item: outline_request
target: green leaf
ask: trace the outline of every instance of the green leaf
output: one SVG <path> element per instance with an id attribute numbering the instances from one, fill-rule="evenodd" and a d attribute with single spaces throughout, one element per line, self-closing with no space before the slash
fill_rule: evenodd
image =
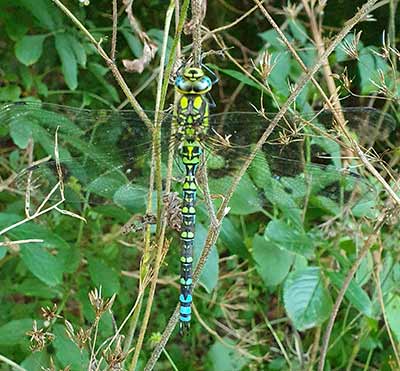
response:
<path id="1" fill-rule="evenodd" d="M 324 287 L 319 267 L 309 267 L 301 270 L 290 273 L 284 284 L 283 296 L 285 309 L 288 315 L 297 329 L 301 331 L 320 325 L 329 317 L 332 309 L 332 300 L 326 288 Z"/>
<path id="2" fill-rule="evenodd" d="M 92 257 L 88 259 L 89 266 L 88 267 L 90 276 L 95 286 L 99 289 L 101 285 L 103 295 L 106 296 L 111 297 L 114 293 L 118 293 L 120 287 L 119 276 L 115 269 L 110 267 L 102 260 L 97 258 Z"/>
<path id="3" fill-rule="evenodd" d="M 252 251 L 254 259 L 257 263 L 256 268 L 259 274 L 263 280 L 266 286 L 274 286 L 280 284 L 285 278 L 289 271 L 295 257 L 289 252 L 280 248 L 272 242 L 267 240 L 263 236 L 255 235 L 253 242 L 253 249 Z"/>
<path id="4" fill-rule="evenodd" d="M 10 135 L 13 140 L 13 141 L 19 148 L 23 149 L 27 148 L 27 146 L 29 142 L 29 140 L 32 136 L 32 131 L 31 127 L 30 122 L 23 119 L 21 120 L 13 120 L 10 124 Z"/>
<path id="5" fill-rule="evenodd" d="M 269 44 L 278 50 L 282 50 L 286 49 L 278 34 L 274 29 L 271 29 L 257 35 L 265 42 Z"/>
<path id="6" fill-rule="evenodd" d="M 386 314 L 388 321 L 390 327 L 394 334 L 395 334 L 397 341 L 400 341 L 400 296 L 396 294 L 392 295 L 389 295 L 389 297 L 387 301 L 387 303 L 385 303 Z"/>
<path id="7" fill-rule="evenodd" d="M 26 332 L 32 329 L 33 321 L 32 319 L 20 319 L 18 320 L 13 320 L 0 327 L 0 345 L 5 346 L 10 346 L 22 343 L 26 341 L 27 337 Z"/>
<path id="8" fill-rule="evenodd" d="M 0 101 L 6 101 L 4 102 L 14 101 L 18 100 L 21 94 L 21 89 L 19 86 L 15 85 L 7 85 L 9 86 L 0 87 Z"/>
<path id="9" fill-rule="evenodd" d="M 133 34 L 131 30 L 127 30 L 123 29 L 122 34 L 127 42 L 129 47 L 136 58 L 140 58 L 142 56 L 143 50 L 143 46 L 140 40 L 137 36 Z"/>
<path id="10" fill-rule="evenodd" d="M 33 36 L 25 36 L 21 39 L 15 44 L 15 54 L 18 60 L 22 63 L 27 66 L 31 65 L 37 62 L 41 56 L 43 51 L 43 43 L 46 37 L 45 35 L 35 35 Z"/>
<path id="11" fill-rule="evenodd" d="M 369 47 L 363 49 L 360 51 L 357 65 L 359 70 L 361 90 L 362 94 L 368 94 L 377 92 L 379 89 L 376 85 L 381 85 L 381 78 L 379 72 L 380 70 L 385 78 L 385 74 L 390 68 L 384 59 L 373 53 L 379 51 L 375 48 Z M 389 80 L 385 81 L 387 86 L 391 85 Z"/>
<path id="12" fill-rule="evenodd" d="M 7 253 L 7 251 L 8 251 L 6 247 L 2 246 L 0 246 L 0 260 L 4 258 L 4 257 Z"/>
<path id="13" fill-rule="evenodd" d="M 34 16 L 41 26 L 49 30 L 54 31 L 62 26 L 62 23 L 60 13 L 56 7 L 51 3 L 46 0 L 34 0 L 36 1 L 28 0 L 19 0 L 18 2 L 26 8 Z"/>
<path id="14" fill-rule="evenodd" d="M 249 77 L 241 72 L 236 70 L 228 69 L 224 69 L 212 64 L 208 64 L 212 69 L 217 70 L 228 76 L 229 76 L 241 82 L 242 83 L 255 88 L 259 90 L 263 90 L 263 86 L 262 83 L 258 84 Z"/>
<path id="15" fill-rule="evenodd" d="M 302 222 L 302 211 L 295 202 L 294 197 L 296 197 L 296 193 L 290 194 L 284 190 L 284 186 L 288 186 L 288 190 L 289 189 L 294 192 L 298 192 L 298 190 L 302 188 L 297 181 L 294 185 L 295 179 L 291 178 L 282 178 L 281 182 L 276 179 L 271 179 L 269 185 L 264 186 L 264 195 L 271 203 L 273 205 L 280 209 L 285 216 L 295 223 L 295 225 L 301 227 L 303 223 Z"/>
<path id="16" fill-rule="evenodd" d="M 87 59 L 86 51 L 84 47 L 80 41 L 73 36 L 69 34 L 71 48 L 73 50 L 78 63 L 83 67 L 87 66 L 86 65 Z"/>
<path id="17" fill-rule="evenodd" d="M 64 267 L 61 261 L 51 254 L 45 249 L 40 247 L 39 244 L 25 244 L 21 249 L 21 257 L 23 261 L 29 270 L 38 278 L 45 283 L 50 286 L 54 286 L 62 283 L 62 278 Z"/>
<path id="18" fill-rule="evenodd" d="M 228 218 L 224 218 L 222 224 L 220 235 L 220 240 L 228 249 L 233 255 L 237 255 L 245 259 L 251 259 L 251 255 L 249 253 L 243 240 L 243 238 L 232 223 L 232 221 Z"/>
<path id="19" fill-rule="evenodd" d="M 89 63 L 88 66 L 89 69 L 93 74 L 102 86 L 110 96 L 114 102 L 119 102 L 119 97 L 118 92 L 114 86 L 107 82 L 107 80 L 103 77 L 108 71 L 108 69 L 104 69 L 104 67 L 96 63 Z"/>
<path id="20" fill-rule="evenodd" d="M 217 249 L 214 244 L 212 247 L 207 260 L 202 271 L 199 282 L 206 290 L 209 294 L 216 286 L 218 281 L 219 269 L 219 258 Z M 193 266 L 196 266 L 201 254 L 206 239 L 207 233 L 207 229 L 201 224 L 197 222 L 195 233 L 194 247 L 193 251 L 194 257 L 194 262 Z"/>
<path id="21" fill-rule="evenodd" d="M 291 252 L 302 255 L 306 257 L 311 257 L 314 251 L 313 246 L 313 242 L 304 231 L 293 227 L 280 220 L 273 220 L 268 223 L 265 233 L 265 236 L 270 240 L 275 243 L 280 247 Z"/>
<path id="22" fill-rule="evenodd" d="M 371 317 L 373 316 L 372 303 L 370 299 L 366 293 L 353 279 L 345 293 L 345 296 L 353 306 L 366 316 Z M 339 272 L 327 272 L 327 274 L 334 286 L 339 290 L 343 286 L 345 278 L 343 274 Z"/>
<path id="23" fill-rule="evenodd" d="M 50 287 L 38 279 L 36 278 L 27 278 L 20 284 L 15 287 L 15 292 L 22 294 L 22 295 L 35 298 L 35 299 L 40 298 L 48 299 L 61 298 L 63 293 L 61 289 L 59 288 Z"/>
<path id="24" fill-rule="evenodd" d="M 72 371 L 78 371 L 87 370 L 89 361 L 88 352 L 84 349 L 81 351 L 74 342 L 68 338 L 66 334 L 65 327 L 61 325 L 56 324 L 53 331 L 55 338 L 53 344 L 55 348 L 56 352 L 56 356 L 57 360 L 61 363 L 62 367 L 70 366 Z"/>
<path id="25" fill-rule="evenodd" d="M 115 193 L 113 197 L 113 201 L 118 205 L 127 209 L 132 212 L 143 212 L 145 208 L 148 191 L 146 188 L 133 184 L 128 184 L 120 187 Z"/>
<path id="26" fill-rule="evenodd" d="M 233 195 L 229 204 L 230 209 L 230 213 L 236 215 L 247 215 L 258 212 L 262 210 L 261 203 L 257 190 L 252 181 L 247 173 L 241 178 L 241 179 L 234 194 Z M 210 189 L 212 193 L 219 194 L 225 194 L 228 185 L 232 184 L 233 178 L 229 176 L 217 179 L 215 178 L 210 179 Z"/>
<path id="27" fill-rule="evenodd" d="M 233 341 L 227 338 L 223 338 L 225 342 L 232 345 L 234 347 L 230 347 L 218 341 L 214 343 L 208 353 L 208 357 L 212 364 L 211 370 L 218 371 L 239 371 L 250 362 L 244 356 L 235 350 Z"/>
<path id="28" fill-rule="evenodd" d="M 294 19 L 289 19 L 288 24 L 291 33 L 295 39 L 299 41 L 303 44 L 307 41 L 308 37 L 306 29 L 304 28 L 302 24 L 298 22 Z"/>
<path id="29" fill-rule="evenodd" d="M 72 43 L 70 36 L 64 33 L 57 33 L 55 36 L 55 46 L 58 54 L 62 63 L 62 67 L 61 67 L 64 77 L 66 83 L 71 90 L 75 90 L 77 88 L 78 84 L 77 78 L 78 74 L 77 60 Z"/>
<path id="30" fill-rule="evenodd" d="M 271 55 L 273 63 L 275 64 L 268 78 L 268 81 L 278 94 L 283 97 L 288 97 L 289 93 L 288 79 L 290 70 L 290 54 L 286 52 L 273 52 Z"/>
<path id="31" fill-rule="evenodd" d="M 43 369 L 44 365 L 48 365 L 50 360 L 49 355 L 45 352 L 34 352 L 25 359 L 20 365 L 28 371 L 43 371 Z"/>

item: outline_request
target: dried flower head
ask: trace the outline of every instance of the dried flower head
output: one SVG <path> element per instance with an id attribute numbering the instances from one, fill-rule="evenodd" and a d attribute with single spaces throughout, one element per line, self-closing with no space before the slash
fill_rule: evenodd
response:
<path id="1" fill-rule="evenodd" d="M 50 306 L 43 307 L 41 308 L 42 316 L 47 323 L 48 324 L 45 323 L 46 326 L 49 326 L 51 321 L 58 318 L 62 318 L 62 316 L 61 316 L 56 313 L 57 311 L 57 304 L 54 303 L 52 308 L 48 307 Z"/>
<path id="2" fill-rule="evenodd" d="M 79 328 L 78 332 L 76 334 L 72 325 L 69 321 L 65 320 L 66 333 L 67 335 L 70 339 L 72 341 L 76 344 L 79 349 L 83 349 L 90 338 L 92 327 L 91 327 L 87 329 Z"/>
<path id="3" fill-rule="evenodd" d="M 272 54 L 271 54 L 267 51 L 266 51 L 262 54 L 259 66 L 259 71 L 258 71 L 260 75 L 264 81 L 268 78 L 277 63 L 277 58 L 272 59 Z"/>
<path id="4" fill-rule="evenodd" d="M 96 317 L 96 321 L 97 320 L 107 311 L 111 308 L 114 302 L 116 295 L 115 293 L 111 298 L 107 299 L 103 299 L 101 295 L 101 287 L 98 291 L 96 287 L 95 289 L 89 292 L 89 299 L 92 306 L 95 312 Z"/>
<path id="5" fill-rule="evenodd" d="M 343 42 L 342 48 L 345 53 L 352 59 L 358 59 L 359 55 L 358 52 L 358 48 L 360 39 L 362 32 L 361 30 L 360 32 L 356 33 L 353 34 L 353 38 L 351 40 L 345 39 Z"/>
<path id="6" fill-rule="evenodd" d="M 32 330 L 26 332 L 26 335 L 30 337 L 30 350 L 34 352 L 43 350 L 47 343 L 52 341 L 54 339 L 54 335 L 52 333 L 44 331 L 44 328 L 38 329 L 36 320 L 35 322 L 34 320 Z"/>
<path id="7" fill-rule="evenodd" d="M 127 353 L 122 351 L 121 341 L 123 338 L 123 336 L 119 336 L 114 350 L 112 351 L 103 352 L 103 356 L 107 363 L 109 367 L 109 370 L 116 371 L 122 371 L 123 369 L 122 364 L 123 362 L 129 354 L 130 352 Z"/>

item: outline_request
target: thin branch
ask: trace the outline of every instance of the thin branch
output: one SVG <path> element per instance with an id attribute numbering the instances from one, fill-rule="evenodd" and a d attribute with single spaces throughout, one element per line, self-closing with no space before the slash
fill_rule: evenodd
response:
<path id="1" fill-rule="evenodd" d="M 115 63 L 115 59 L 117 40 L 117 35 L 118 29 L 117 31 L 118 23 L 118 15 L 117 0 L 111 0 L 113 1 L 112 18 L 113 22 L 112 25 L 112 31 L 111 50 L 111 58 Z"/>
<path id="2" fill-rule="evenodd" d="M 27 371 L 26 369 L 20 366 L 19 365 L 8 358 L 2 355 L 0 355 L 0 362 L 3 362 L 7 364 L 13 368 L 14 369 L 20 371 Z"/>

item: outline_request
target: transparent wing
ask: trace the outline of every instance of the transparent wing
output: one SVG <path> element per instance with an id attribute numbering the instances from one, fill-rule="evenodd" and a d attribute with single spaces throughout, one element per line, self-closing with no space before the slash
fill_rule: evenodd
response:
<path id="1" fill-rule="evenodd" d="M 365 152 L 370 162 L 380 170 L 384 164 L 384 154 L 388 146 L 387 141 L 395 125 L 394 119 L 377 110 L 365 108 L 350 108 L 339 113 L 346 119 L 346 135 L 339 129 L 332 112 L 324 111 L 310 115 L 288 115 L 281 121 L 255 155 L 252 164 L 242 178 L 231 202 L 231 213 L 243 215 L 259 212 L 267 214 L 282 212 L 298 222 L 304 217 L 306 210 L 336 215 L 345 208 L 353 207 L 354 213 L 361 216 L 369 216 L 374 213 L 374 208 L 379 205 L 378 201 L 380 188 L 368 176 L 351 150 L 347 136 L 354 139 Z M 256 144 L 275 116 L 271 114 L 231 113 L 226 115 L 214 115 L 211 120 L 211 134 L 206 140 L 208 177 L 211 193 L 220 195 L 222 199 L 229 190 L 235 175 L 253 153 Z"/>
<path id="2" fill-rule="evenodd" d="M 4 106 L 0 114 L 1 125 L 24 154 L 15 163 L 16 178 L 9 186 L 22 193 L 29 191 L 31 197 L 39 202 L 50 194 L 50 200 L 60 200 L 60 192 L 51 193 L 62 177 L 66 202 L 78 204 L 83 203 L 98 204 L 113 202 L 132 210 L 143 209 L 148 187 L 148 182 L 151 165 L 151 133 L 134 111 L 85 110 L 48 104 L 25 103 Z M 257 153 L 254 160 L 242 179 L 231 203 L 232 213 L 244 215 L 259 212 L 268 214 L 281 211 L 296 219 L 301 218 L 307 208 L 335 213 L 350 202 L 362 209 L 369 211 L 369 205 L 373 205 L 378 190 L 369 181 L 345 145 L 346 139 L 337 129 L 332 112 L 323 111 L 313 115 L 287 115 L 280 123 Z M 238 112 L 211 116 L 209 133 L 203 140 L 210 190 L 217 203 L 224 197 L 237 173 L 250 157 L 257 142 L 275 115 Z M 377 167 L 383 159 L 378 155 L 386 149 L 385 142 L 394 126 L 394 120 L 378 111 L 364 108 L 354 108 L 341 111 L 347 122 L 348 133 L 362 146 Z M 179 139 L 171 137 L 172 118 L 167 115 L 162 124 L 161 152 L 163 159 L 163 175 L 165 171 L 167 154 L 172 142 L 176 155 L 179 151 Z M 177 158 L 172 175 L 178 184 L 182 177 L 182 167 Z M 59 161 L 60 167 L 55 166 L 55 140 L 57 128 Z M 30 151 L 35 162 L 27 161 Z M 147 112 L 151 120 L 155 113 Z M 204 187 L 199 180 L 200 189 Z"/>
<path id="3" fill-rule="evenodd" d="M 86 110 L 57 105 L 33 103 L 7 105 L 1 109 L 0 116 L 1 127 L 7 132 L 22 154 L 18 161 L 14 161 L 14 170 L 16 174 L 9 188 L 15 187 L 18 192 L 29 191 L 31 198 L 40 203 L 46 196 L 51 201 L 58 201 L 62 198 L 60 192 L 51 192 L 60 180 L 60 170 L 64 187 L 64 195 L 67 202 L 77 204 L 83 203 L 98 204 L 109 202 L 119 195 L 125 187 L 133 182 L 144 187 L 148 181 L 148 174 L 150 166 L 146 166 L 151 157 L 151 137 L 149 130 L 140 118 L 132 111 Z M 57 136 L 60 169 L 56 165 L 56 132 Z M 10 149 L 10 156 L 13 150 L 12 146 L 3 146 Z M 149 112 L 150 120 L 153 113 Z"/>

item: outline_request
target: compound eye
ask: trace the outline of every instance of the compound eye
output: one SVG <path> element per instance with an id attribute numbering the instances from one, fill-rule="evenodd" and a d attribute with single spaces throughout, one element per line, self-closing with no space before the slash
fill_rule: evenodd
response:
<path id="1" fill-rule="evenodd" d="M 176 79 L 175 84 L 175 85 L 179 90 L 184 91 L 190 91 L 191 89 L 191 83 L 187 81 L 183 78 L 180 76 Z"/>
<path id="2" fill-rule="evenodd" d="M 209 90 L 211 87 L 212 83 L 209 77 L 205 76 L 204 77 L 197 81 L 195 83 L 193 87 L 195 92 L 201 92 Z"/>

